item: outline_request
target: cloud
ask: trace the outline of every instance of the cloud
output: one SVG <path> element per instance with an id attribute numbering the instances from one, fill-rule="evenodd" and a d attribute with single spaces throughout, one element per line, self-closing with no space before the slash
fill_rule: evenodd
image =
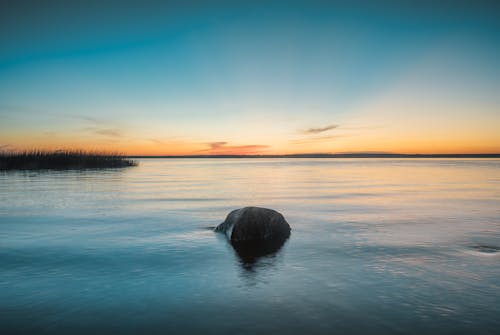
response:
<path id="1" fill-rule="evenodd" d="M 206 144 L 209 145 L 211 149 L 211 150 L 215 150 L 225 147 L 223 146 L 227 146 L 227 142 L 210 142 Z"/>
<path id="2" fill-rule="evenodd" d="M 152 138 L 146 140 L 149 141 L 153 143 L 161 145 L 165 145 L 166 144 L 165 142 L 158 139 Z"/>
<path id="3" fill-rule="evenodd" d="M 86 121 L 89 122 L 97 124 L 103 123 L 102 121 L 96 118 L 87 116 L 79 115 L 73 117 L 78 118 Z"/>
<path id="4" fill-rule="evenodd" d="M 16 105 L 10 105 L 0 104 L 0 115 L 2 119 L 21 120 L 29 120 L 31 123 L 33 118 L 39 117 L 43 117 L 44 119 L 51 118 L 58 118 L 61 116 L 51 111 L 46 110 L 38 108 L 33 108 L 28 106 Z"/>
<path id="5" fill-rule="evenodd" d="M 236 145 L 228 145 L 228 142 L 222 141 L 215 142 L 211 142 L 205 143 L 208 147 L 207 149 L 201 150 L 197 152 L 204 152 L 209 154 L 220 155 L 244 155 L 259 154 L 269 147 L 268 145 L 259 145 L 255 144 L 234 146 Z"/>
<path id="6" fill-rule="evenodd" d="M 337 139 L 343 137 L 345 137 L 345 135 L 329 135 L 325 136 L 318 136 L 301 139 L 293 140 L 289 141 L 290 143 L 295 144 L 302 144 L 320 142 L 325 142 Z"/>
<path id="7" fill-rule="evenodd" d="M 306 134 L 316 134 L 325 132 L 339 127 L 339 126 L 335 124 L 331 124 L 323 127 L 313 128 L 311 128 L 304 130 L 305 135 Z"/>
<path id="8" fill-rule="evenodd" d="M 107 128 L 91 127 L 87 127 L 83 129 L 84 131 L 91 132 L 95 134 L 107 137 L 116 138 L 122 137 L 122 133 L 119 129 L 113 128 Z"/>
<path id="9" fill-rule="evenodd" d="M 90 130 L 90 128 L 108 128 L 113 123 L 109 120 L 104 118 L 98 117 L 93 117 L 85 115 L 81 115 L 65 112 L 60 112 L 38 108 L 34 108 L 29 106 L 19 105 L 12 105 L 0 104 L 0 114 L 3 117 L 26 117 L 43 116 L 43 118 L 52 117 L 50 118 L 66 119 L 70 119 L 82 121 L 93 127 L 86 128 L 83 130 Z M 106 131 L 110 129 L 101 129 L 105 130 L 102 135 L 106 135 Z"/>
<path id="10" fill-rule="evenodd" d="M 289 143 L 294 144 L 303 144 L 319 142 L 325 142 L 337 139 L 346 135 L 318 135 L 329 131 L 335 129 L 340 126 L 336 124 L 330 124 L 322 127 L 309 128 L 301 131 L 302 134 L 308 135 L 307 137 L 303 137 L 298 139 L 290 140 Z"/>
<path id="11" fill-rule="evenodd" d="M 120 131 L 116 129 L 98 129 L 94 131 L 96 132 L 95 133 L 100 135 L 112 137 L 121 137 L 122 135 Z"/>

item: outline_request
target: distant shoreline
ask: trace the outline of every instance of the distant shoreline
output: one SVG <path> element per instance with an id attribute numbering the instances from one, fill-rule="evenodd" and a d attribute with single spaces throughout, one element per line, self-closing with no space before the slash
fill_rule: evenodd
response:
<path id="1" fill-rule="evenodd" d="M 345 153 L 341 154 L 300 154 L 278 155 L 156 155 L 152 156 L 138 155 L 125 156 L 128 158 L 134 159 L 147 158 L 199 158 L 203 159 L 220 158 L 500 158 L 500 153 L 492 154 L 401 154 L 379 153 Z"/>
<path id="2" fill-rule="evenodd" d="M 31 151 L 4 153 L 0 153 L 0 171 L 25 170 L 72 170 L 95 169 L 124 168 L 138 165 L 135 161 L 129 159 L 119 154 L 114 154 L 86 151 L 68 150 L 48 151 L 35 150 Z"/>

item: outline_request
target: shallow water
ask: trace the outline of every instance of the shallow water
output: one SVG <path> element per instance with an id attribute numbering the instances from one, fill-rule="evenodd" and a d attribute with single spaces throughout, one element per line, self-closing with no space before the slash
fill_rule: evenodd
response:
<path id="1" fill-rule="evenodd" d="M 55 172 L 0 172 L 0 333 L 177 333 L 299 334 L 396 333 L 497 333 L 500 321 L 500 160 L 470 159 L 142 159 L 139 167 L 120 170 Z M 255 264 L 244 264 L 221 235 L 207 229 L 220 223 L 230 210 L 249 205 L 269 207 L 282 212 L 292 227 L 292 236 L 277 253 L 258 259 Z"/>

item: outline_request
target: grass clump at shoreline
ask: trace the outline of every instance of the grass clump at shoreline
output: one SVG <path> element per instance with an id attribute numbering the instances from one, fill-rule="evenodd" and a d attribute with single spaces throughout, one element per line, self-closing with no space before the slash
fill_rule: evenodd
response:
<path id="1" fill-rule="evenodd" d="M 0 152 L 0 170 L 50 170 L 89 169 L 96 169 L 119 168 L 128 167 L 138 165 L 135 161 L 128 159 L 123 155 L 114 153 L 94 152 L 89 151 L 69 150 L 44 151 L 42 150 L 28 150 L 30 151 L 8 152 Z"/>

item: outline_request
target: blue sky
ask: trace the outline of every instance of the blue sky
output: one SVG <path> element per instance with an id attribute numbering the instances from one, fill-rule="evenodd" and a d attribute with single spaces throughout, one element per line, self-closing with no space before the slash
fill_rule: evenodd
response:
<path id="1" fill-rule="evenodd" d="M 497 133 L 500 111 L 500 6 L 494 2 L 427 1 L 273 2 L 171 2 L 151 1 L 131 2 L 27 1 L 0 4 L 0 145 L 4 148 L 52 148 L 68 146 L 122 151 L 139 154 L 340 152 L 352 151 L 445 152 L 500 152 L 500 139 Z M 320 133 L 307 133 L 310 128 L 326 128 L 337 125 Z"/>

